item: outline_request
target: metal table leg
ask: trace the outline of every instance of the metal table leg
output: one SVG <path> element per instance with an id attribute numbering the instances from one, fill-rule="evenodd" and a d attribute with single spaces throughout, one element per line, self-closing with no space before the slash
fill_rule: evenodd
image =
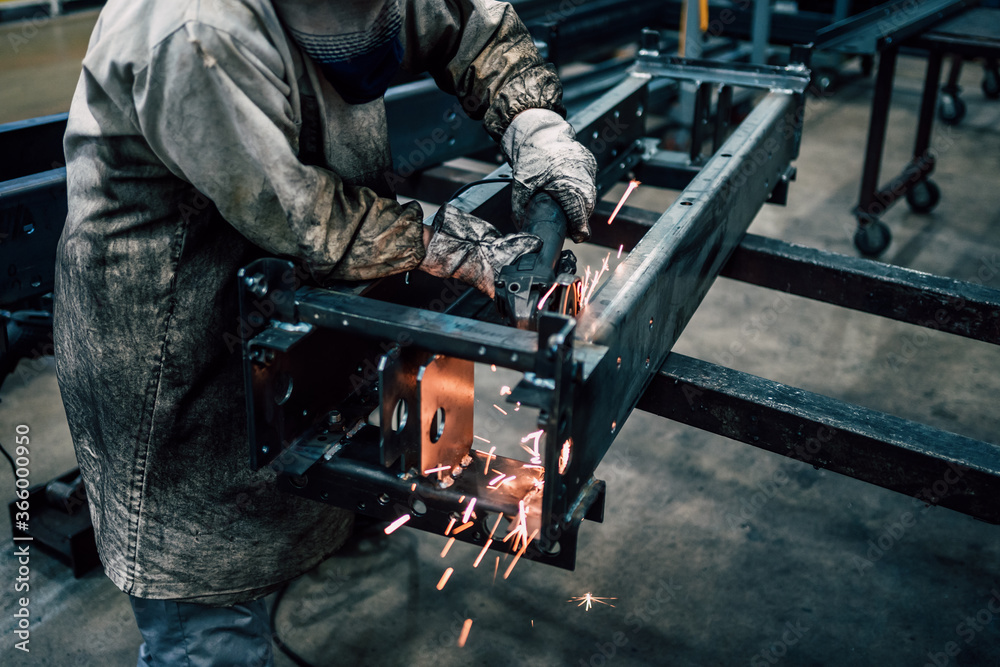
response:
<path id="1" fill-rule="evenodd" d="M 941 87 L 941 95 L 937 110 L 940 120 L 949 125 L 956 125 L 960 123 L 966 114 L 966 105 L 960 97 L 961 89 L 958 84 L 961 74 L 963 59 L 961 55 L 953 55 L 952 64 L 946 84 Z"/>
<path id="2" fill-rule="evenodd" d="M 911 210 L 916 213 L 928 213 L 934 209 L 940 200 L 940 190 L 936 184 L 928 178 L 935 166 L 935 159 L 930 150 L 930 146 L 943 53 L 937 51 L 933 51 L 928 54 L 928 59 L 915 144 L 912 161 L 904 170 L 904 175 L 907 179 L 904 184 L 906 200 Z M 961 60 L 956 57 L 952 67 L 952 75 L 961 64 Z"/>
<path id="3" fill-rule="evenodd" d="M 898 49 L 890 48 L 880 54 L 878 71 L 876 81 L 858 206 L 854 211 L 859 225 L 855 235 L 855 245 L 862 254 L 873 256 L 879 256 L 889 244 L 891 236 L 887 226 L 878 219 L 888 206 L 878 200 L 878 181 L 884 144 Z"/>

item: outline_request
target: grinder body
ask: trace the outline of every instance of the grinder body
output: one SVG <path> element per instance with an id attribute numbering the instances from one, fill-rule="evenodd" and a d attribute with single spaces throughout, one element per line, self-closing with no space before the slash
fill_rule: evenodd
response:
<path id="1" fill-rule="evenodd" d="M 520 231 L 538 236 L 543 242 L 539 252 L 525 254 L 510 264 L 501 268 L 497 282 L 495 300 L 499 313 L 507 324 L 524 329 L 537 329 L 538 314 L 544 311 L 576 316 L 578 303 L 576 284 L 576 259 L 571 251 L 563 251 L 562 247 L 567 234 L 567 219 L 560 205 L 548 194 L 541 192 L 531 198 L 525 212 L 525 220 Z"/>

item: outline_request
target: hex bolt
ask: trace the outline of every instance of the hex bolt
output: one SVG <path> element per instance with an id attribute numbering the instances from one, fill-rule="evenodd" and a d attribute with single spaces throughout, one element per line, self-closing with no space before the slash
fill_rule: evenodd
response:
<path id="1" fill-rule="evenodd" d="M 244 277 L 244 282 L 248 290 L 255 295 L 259 297 L 265 297 L 268 291 L 267 280 L 263 273 L 256 273 L 253 277 Z"/>
<path id="2" fill-rule="evenodd" d="M 341 413 L 337 410 L 331 410 L 327 415 L 326 421 L 329 426 L 333 426 L 342 423 L 342 417 Z"/>

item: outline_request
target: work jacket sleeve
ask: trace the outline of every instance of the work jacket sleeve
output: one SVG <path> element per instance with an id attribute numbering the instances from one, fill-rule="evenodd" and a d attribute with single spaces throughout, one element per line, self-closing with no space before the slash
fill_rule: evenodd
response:
<path id="1" fill-rule="evenodd" d="M 302 259 L 317 279 L 337 278 L 363 280 L 415 268 L 423 258 L 422 216 L 418 203 L 403 206 L 366 188 L 348 186 L 332 171 L 303 164 L 297 156 L 300 124 L 287 81 L 292 78 L 277 50 L 258 34 L 243 38 L 198 22 L 187 22 L 156 47 L 148 66 L 134 76 L 133 94 L 138 126 L 152 150 L 174 174 L 190 183 L 214 202 L 223 218 L 254 243 L 272 253 Z"/>
<path id="2" fill-rule="evenodd" d="M 404 34 L 406 59 L 403 65 L 410 71 L 431 73 L 440 88 L 459 97 L 466 112 L 473 119 L 484 119 L 487 132 L 498 142 L 514 117 L 524 110 L 536 108 L 551 109 L 565 115 L 562 99 L 562 87 L 554 70 L 542 60 L 530 35 L 510 4 L 488 0 L 406 0 Z"/>

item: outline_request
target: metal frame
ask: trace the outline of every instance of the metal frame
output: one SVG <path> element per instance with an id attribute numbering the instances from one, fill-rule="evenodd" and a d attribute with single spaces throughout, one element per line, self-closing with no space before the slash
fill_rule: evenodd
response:
<path id="1" fill-rule="evenodd" d="M 576 320 L 544 314 L 535 333 L 468 317 L 492 306 L 475 292 L 466 292 L 442 312 L 435 312 L 411 290 L 406 305 L 379 300 L 375 294 L 399 294 L 382 283 L 329 289 L 298 286 L 292 266 L 272 259 L 256 263 L 243 270 L 242 315 L 251 328 L 245 352 L 253 464 L 278 466 L 285 489 L 385 519 L 409 516 L 408 526 L 441 533 L 474 496 L 479 514 L 474 527 L 456 538 L 485 545 L 493 513 L 516 518 L 521 500 L 527 505 L 528 526 L 540 534 L 523 556 L 563 567 L 573 567 L 580 521 L 602 517 L 604 485 L 592 474 L 760 207 L 785 180 L 798 150 L 803 92 L 810 78 L 804 68 L 737 67 L 709 72 L 703 63 L 678 61 L 647 48 L 627 79 L 571 119 L 578 135 L 599 160 L 598 188 L 603 191 L 658 153 L 643 137 L 651 84 L 662 70 L 674 78 L 760 84 L 772 89 L 700 169 L 682 168 L 688 182 L 680 199 L 653 223 Z M 442 384 L 462 394 L 458 380 L 424 384 L 421 380 L 443 357 L 488 363 L 525 373 L 507 400 L 538 409 L 543 470 L 505 459 L 493 460 L 492 470 L 514 471 L 518 478 L 505 488 L 492 489 L 484 472 L 486 454 L 472 449 L 471 437 L 459 453 L 426 439 L 427 413 L 420 407 L 420 427 L 401 442 L 399 436 L 412 428 L 414 405 L 425 406 Z M 505 227 L 509 218 L 509 185 L 490 183 L 469 190 L 451 203 Z M 364 350 L 359 358 L 378 357 L 377 374 L 338 385 L 335 378 L 350 376 L 332 350 Z M 399 435 L 388 422 L 400 403 L 409 406 L 410 422 L 398 421 Z M 382 421 L 377 429 L 365 419 L 380 400 Z M 432 460 L 446 467 L 429 476 L 420 469 Z M 510 172 L 505 166 L 490 176 L 500 180 Z M 508 546 L 494 538 L 492 548 Z"/>

